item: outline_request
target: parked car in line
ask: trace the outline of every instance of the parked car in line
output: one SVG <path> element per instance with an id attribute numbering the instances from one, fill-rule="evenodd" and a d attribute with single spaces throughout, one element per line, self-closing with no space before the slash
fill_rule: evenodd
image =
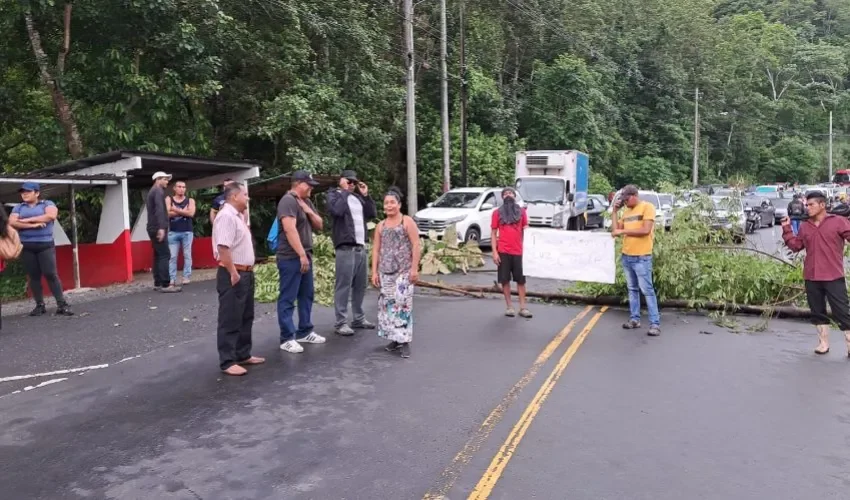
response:
<path id="1" fill-rule="evenodd" d="M 660 211 L 662 215 L 662 225 L 667 230 L 671 229 L 674 216 L 674 197 L 672 194 L 663 193 L 659 194 L 660 206 Z"/>
<path id="2" fill-rule="evenodd" d="M 434 230 L 440 239 L 450 224 L 456 224 L 459 242 L 477 241 L 481 244 L 488 244 L 491 239 L 491 219 L 493 211 L 502 205 L 502 188 L 472 187 L 453 189 L 445 193 L 433 202 L 428 204 L 426 208 L 417 212 L 413 218 L 419 229 L 420 236 L 427 237 L 430 230 Z M 525 205 L 518 193 L 517 200 L 520 205 Z"/>
<path id="3" fill-rule="evenodd" d="M 641 201 L 645 201 L 651 203 L 655 207 L 656 215 L 655 219 L 656 226 L 664 227 L 664 213 L 662 209 L 661 199 L 658 193 L 654 191 L 639 191 L 639 197 Z"/>
<path id="4" fill-rule="evenodd" d="M 743 242 L 746 237 L 746 217 L 742 201 L 736 198 L 722 197 L 711 197 L 712 204 L 712 208 L 710 212 L 703 212 L 702 215 L 708 218 L 710 226 L 713 230 L 724 231 L 730 232 L 732 236 L 737 243 Z"/>
<path id="5" fill-rule="evenodd" d="M 596 194 L 588 194 L 587 216 L 586 227 L 603 228 L 606 220 L 604 214 L 608 208 L 609 204 L 605 196 Z"/>
<path id="6" fill-rule="evenodd" d="M 770 201 L 774 208 L 774 224 L 780 223 L 788 214 L 787 207 L 791 200 L 790 196 L 787 198 L 771 198 Z"/>
<path id="7" fill-rule="evenodd" d="M 779 185 L 761 185 L 756 188 L 755 193 L 757 195 L 768 196 L 775 195 L 780 192 L 784 191 L 784 187 Z"/>
<path id="8" fill-rule="evenodd" d="M 664 216 L 661 209 L 661 201 L 657 192 L 640 190 L 638 194 L 640 200 L 651 203 L 655 208 L 656 214 L 655 221 L 657 226 L 663 226 L 664 222 Z M 620 190 L 618 190 L 613 199 L 618 199 L 620 195 Z M 613 212 L 613 205 L 610 205 L 608 209 L 609 213 Z"/>
<path id="9" fill-rule="evenodd" d="M 765 227 L 772 227 L 776 224 L 775 208 L 768 197 L 755 195 L 743 199 L 743 203 L 745 212 L 750 211 L 758 212 L 759 216 L 759 225 L 757 229 Z"/>

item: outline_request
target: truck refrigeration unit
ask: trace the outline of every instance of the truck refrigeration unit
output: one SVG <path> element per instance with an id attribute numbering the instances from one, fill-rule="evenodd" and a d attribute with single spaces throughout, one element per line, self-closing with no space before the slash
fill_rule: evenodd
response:
<path id="1" fill-rule="evenodd" d="M 516 156 L 515 185 L 520 195 L 526 204 L 530 226 L 547 227 L 570 230 L 583 230 L 585 226 L 585 213 L 587 209 L 589 174 L 589 160 L 587 154 L 573 150 L 566 151 L 519 151 Z"/>

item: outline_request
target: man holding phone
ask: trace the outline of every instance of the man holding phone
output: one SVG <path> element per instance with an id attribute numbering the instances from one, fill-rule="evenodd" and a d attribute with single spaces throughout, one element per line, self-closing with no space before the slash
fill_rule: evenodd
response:
<path id="1" fill-rule="evenodd" d="M 334 331 L 339 335 L 346 336 L 354 335 L 356 329 L 374 329 L 375 325 L 365 319 L 363 304 L 367 283 L 368 253 L 366 245 L 368 241 L 367 222 L 377 216 L 376 203 L 368 196 L 368 186 L 357 178 L 356 172 L 352 170 L 344 170 L 341 174 L 338 188 L 328 193 L 328 207 L 332 220 L 332 238 L 335 249 L 336 272 L 334 301 L 336 318 Z M 347 313 L 349 298 L 354 318 L 350 326 L 347 322 Z"/>
<path id="2" fill-rule="evenodd" d="M 782 237 L 787 247 L 794 253 L 806 249 L 803 273 L 808 304 L 812 314 L 812 322 L 818 330 L 819 343 L 815 350 L 816 355 L 829 353 L 830 318 L 827 314 L 826 304 L 829 303 L 833 318 L 844 332 L 848 351 L 850 357 L 850 305 L 846 287 L 844 267 L 844 242 L 850 240 L 850 222 L 847 218 L 827 213 L 826 204 L 826 196 L 821 191 L 813 191 L 805 195 L 809 218 L 801 223 L 797 235 L 793 230 L 789 217 L 782 219 L 783 232 Z"/>
<path id="3" fill-rule="evenodd" d="M 630 320 L 623 325 L 623 329 L 637 329 L 641 327 L 640 319 L 641 293 L 645 296 L 650 321 L 649 336 L 660 336 L 660 315 L 653 283 L 653 242 L 655 222 L 655 207 L 650 203 L 640 200 L 638 188 L 633 185 L 626 185 L 615 199 L 612 212 L 612 237 L 623 237 L 622 250 L 622 266 L 627 282 L 630 310 Z M 625 208 L 621 217 L 618 213 L 621 208 Z"/>

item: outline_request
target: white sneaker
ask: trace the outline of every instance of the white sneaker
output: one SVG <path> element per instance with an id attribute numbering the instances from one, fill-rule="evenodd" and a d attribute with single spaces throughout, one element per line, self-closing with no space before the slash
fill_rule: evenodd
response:
<path id="1" fill-rule="evenodd" d="M 297 342 L 293 340 L 290 340 L 280 345 L 280 349 L 286 351 L 290 353 L 302 353 L 304 350 L 302 346 Z"/>
<path id="2" fill-rule="evenodd" d="M 314 332 L 312 332 L 307 336 L 299 341 L 301 342 L 315 344 L 322 344 L 326 342 L 325 338 L 319 335 Z"/>

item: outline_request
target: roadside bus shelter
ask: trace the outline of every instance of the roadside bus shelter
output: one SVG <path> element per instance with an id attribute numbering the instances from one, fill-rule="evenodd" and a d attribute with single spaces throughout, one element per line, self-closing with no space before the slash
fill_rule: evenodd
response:
<path id="1" fill-rule="evenodd" d="M 54 234 L 57 247 L 57 267 L 64 287 L 97 287 L 133 281 L 133 273 L 150 270 L 152 262 L 152 248 L 146 231 L 147 213 L 143 206 L 131 227 L 130 190 L 140 190 L 145 193 L 151 188 L 153 172 L 163 171 L 172 175 L 172 181 L 183 180 L 189 191 L 220 186 L 227 177 L 247 184 L 250 179 L 259 177 L 260 168 L 256 163 L 137 151 L 115 151 L 50 167 L 26 174 L 0 174 L 0 199 L 5 203 L 21 201 L 16 191 L 21 182 L 28 181 L 41 183 L 43 199 L 74 193 L 75 188 L 105 187 L 103 202 L 95 243 L 78 244 L 76 236 L 75 217 L 71 217 L 71 239 L 57 221 L 54 227 Z M 210 268 L 217 265 L 212 254 L 211 237 L 201 237 L 193 241 L 193 268 Z M 70 212 L 76 212 L 74 195 L 70 197 Z"/>

